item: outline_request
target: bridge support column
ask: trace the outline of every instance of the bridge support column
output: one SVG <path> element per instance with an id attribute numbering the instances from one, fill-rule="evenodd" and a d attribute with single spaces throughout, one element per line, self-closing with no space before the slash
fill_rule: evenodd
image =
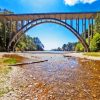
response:
<path id="1" fill-rule="evenodd" d="M 83 24 L 83 18 L 82 20 L 82 34 L 84 31 L 84 26 L 83 28 L 84 24 L 83 26 L 84 22 Z"/>
<path id="2" fill-rule="evenodd" d="M 7 27 L 6 24 L 6 20 L 4 20 L 4 29 L 5 27 L 4 31 L 5 29 L 4 34 L 4 42 L 6 48 L 6 31 Z"/>
<path id="3" fill-rule="evenodd" d="M 67 19 L 65 19 L 65 23 L 67 23 Z"/>
<path id="4" fill-rule="evenodd" d="M 91 35 L 93 39 L 93 18 L 91 19 L 92 21 L 91 26 L 92 24 L 91 29 Z"/>
<path id="5" fill-rule="evenodd" d="M 84 18 L 84 38 L 86 41 L 86 18 Z"/>
<path id="6" fill-rule="evenodd" d="M 15 21 L 16 27 L 16 33 L 18 31 L 17 26 L 17 21 Z"/>
<path id="7" fill-rule="evenodd" d="M 88 45 L 90 45 L 90 19 L 88 19 Z"/>
<path id="8" fill-rule="evenodd" d="M 76 21 L 76 29 L 79 34 L 79 18 L 77 18 Z"/>
<path id="9" fill-rule="evenodd" d="M 22 19 L 21 21 L 21 27 L 25 26 L 24 25 L 24 21 Z"/>
<path id="10" fill-rule="evenodd" d="M 10 27 L 11 27 L 9 36 L 9 40 L 11 40 L 12 36 L 12 19 L 10 22 Z"/>
<path id="11" fill-rule="evenodd" d="M 70 24 L 73 28 L 73 18 L 71 18 L 70 20 Z"/>
<path id="12" fill-rule="evenodd" d="M 77 24 L 78 26 L 77 22 L 77 18 L 76 21 L 76 31 L 77 29 Z"/>
<path id="13" fill-rule="evenodd" d="M 78 19 L 78 23 L 77 21 L 78 27 L 77 25 L 78 29 L 77 27 L 78 34 L 79 32 L 79 17 Z"/>

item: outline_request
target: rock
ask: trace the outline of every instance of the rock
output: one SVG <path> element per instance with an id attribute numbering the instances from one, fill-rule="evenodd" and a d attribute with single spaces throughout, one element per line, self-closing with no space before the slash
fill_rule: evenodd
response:
<path id="1" fill-rule="evenodd" d="M 33 81 L 34 80 L 37 78 L 33 77 Z"/>
<path id="2" fill-rule="evenodd" d="M 31 78 L 34 76 L 30 75 L 30 79 Z"/>
<path id="3" fill-rule="evenodd" d="M 96 94 L 93 94 L 94 99 L 96 96 Z"/>
<path id="4" fill-rule="evenodd" d="M 80 92 L 79 97 L 83 97 L 83 96 Z"/>
<path id="5" fill-rule="evenodd" d="M 34 100 L 38 100 L 37 96 L 36 98 L 35 96 Z"/>
<path id="6" fill-rule="evenodd" d="M 33 86 L 31 85 L 28 86 L 29 88 Z"/>

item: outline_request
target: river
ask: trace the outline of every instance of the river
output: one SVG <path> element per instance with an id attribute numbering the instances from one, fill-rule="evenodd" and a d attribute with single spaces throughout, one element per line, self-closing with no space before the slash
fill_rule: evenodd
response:
<path id="1" fill-rule="evenodd" d="M 11 79 L 11 84 L 13 88 L 13 92 L 9 95 L 8 93 L 8 99 L 5 97 L 6 99 L 3 98 L 3 100 L 96 100 L 100 100 L 100 61 L 91 60 L 78 58 L 72 57 L 66 57 L 62 56 L 66 53 L 60 52 L 44 52 L 46 53 L 40 52 L 35 53 L 31 52 L 26 52 L 28 53 L 22 53 L 21 55 L 29 57 L 30 55 L 31 59 L 24 60 L 24 62 L 29 62 L 43 60 L 48 60 L 48 61 L 41 63 L 34 64 L 21 66 L 16 66 L 14 69 L 14 74 Z"/>

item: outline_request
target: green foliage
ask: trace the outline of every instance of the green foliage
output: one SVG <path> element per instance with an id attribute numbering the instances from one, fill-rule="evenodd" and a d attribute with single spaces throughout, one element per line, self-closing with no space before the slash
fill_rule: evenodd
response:
<path id="1" fill-rule="evenodd" d="M 76 45 L 75 50 L 78 51 L 84 51 L 84 47 L 83 46 L 79 41 Z"/>
<path id="2" fill-rule="evenodd" d="M 95 32 L 100 33 L 100 13 L 98 13 L 95 21 Z"/>
<path id="3" fill-rule="evenodd" d="M 1 21 L 0 19 L 0 51 L 6 51 L 7 50 L 7 46 L 9 42 L 9 38 L 10 28 L 10 26 L 8 22 L 5 27 L 4 21 Z"/>
<path id="4" fill-rule="evenodd" d="M 0 76 L 3 75 L 5 75 L 9 73 L 12 69 L 13 68 L 6 65 L 9 64 L 14 64 L 15 62 L 16 61 L 11 59 L 13 58 L 3 58 L 1 59 L 0 60 L 1 65 L 0 70 Z M 0 79 L 0 81 L 1 81 L 1 80 Z"/>
<path id="5" fill-rule="evenodd" d="M 0 76 L 3 75 L 5 75 L 9 73 L 12 69 L 12 67 L 4 66 L 3 65 L 1 69 L 0 67 Z"/>
<path id="6" fill-rule="evenodd" d="M 29 36 L 24 34 L 22 38 L 20 40 L 16 47 L 16 50 L 21 51 L 25 51 L 23 50 L 30 51 L 36 50 L 36 46 L 33 41 L 33 38 Z"/>
<path id="7" fill-rule="evenodd" d="M 91 51 L 100 51 L 100 34 L 99 33 L 95 33 L 97 34 L 94 34 L 93 38 L 90 43 L 90 47 Z"/>
<path id="8" fill-rule="evenodd" d="M 75 48 L 76 43 L 74 43 L 68 42 L 68 44 L 64 44 L 62 47 L 62 50 L 65 51 L 73 51 Z"/>
<path id="9" fill-rule="evenodd" d="M 3 62 L 9 64 L 16 64 L 16 59 L 14 58 L 7 58 L 6 60 L 5 58 Z"/>
<path id="10" fill-rule="evenodd" d="M 6 87 L 1 89 L 0 90 L 0 97 L 1 97 L 5 94 L 6 94 L 12 90 L 8 87 Z"/>
<path id="11" fill-rule="evenodd" d="M 91 56 L 100 57 L 100 52 L 87 52 L 89 53 L 84 53 L 84 55 Z"/>
<path id="12" fill-rule="evenodd" d="M 90 47 L 89 47 L 91 51 L 100 51 L 100 13 L 98 13 L 96 18 L 95 21 L 95 25 L 93 26 L 93 30 L 94 34 L 93 39 L 91 36 L 90 39 Z M 84 49 L 81 43 L 77 43 L 76 47 L 76 51 L 83 51 Z M 88 44 L 88 33 L 87 35 L 88 31 L 87 29 L 86 32 L 86 41 Z M 82 37 L 84 37 L 84 33 L 82 33 Z M 91 31 L 90 29 L 90 34 L 91 32 Z M 91 28 L 91 24 L 90 27 Z"/>

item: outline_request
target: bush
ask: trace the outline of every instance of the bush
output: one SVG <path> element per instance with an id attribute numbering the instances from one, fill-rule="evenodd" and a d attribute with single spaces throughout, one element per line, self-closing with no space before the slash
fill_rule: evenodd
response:
<path id="1" fill-rule="evenodd" d="M 100 34 L 99 33 L 95 33 L 97 34 L 94 34 L 93 38 L 90 43 L 90 50 L 93 51 L 100 51 Z"/>
<path id="2" fill-rule="evenodd" d="M 84 51 L 84 48 L 82 44 L 81 43 L 77 43 L 76 47 L 75 48 L 76 51 Z"/>

